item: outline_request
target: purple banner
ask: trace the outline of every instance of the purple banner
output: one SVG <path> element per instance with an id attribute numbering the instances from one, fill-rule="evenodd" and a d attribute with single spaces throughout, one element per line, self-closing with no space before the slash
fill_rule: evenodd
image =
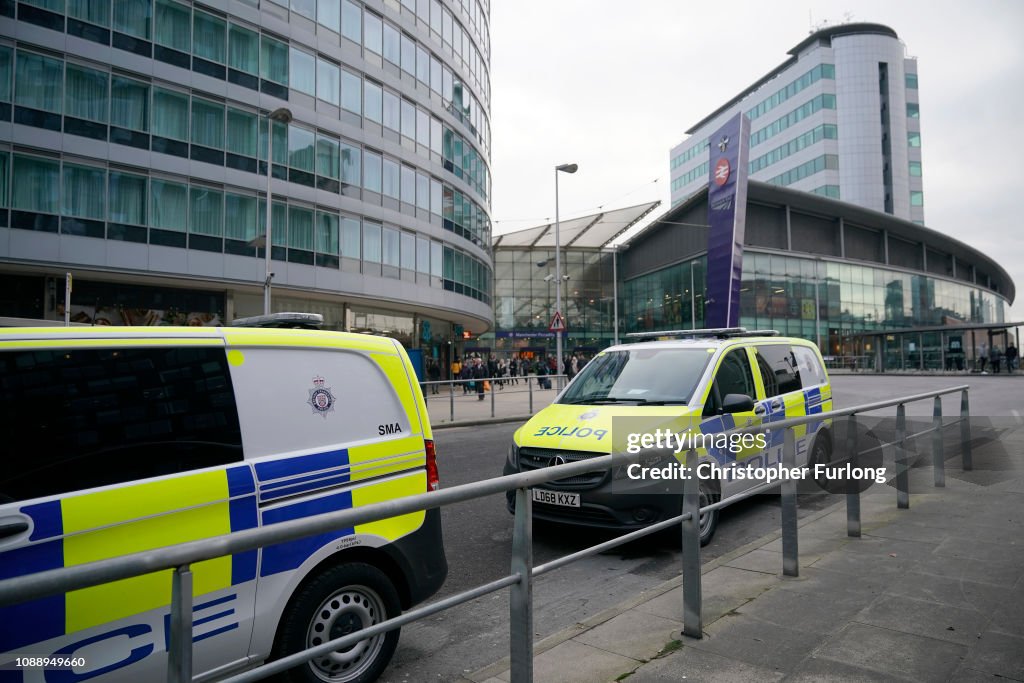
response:
<path id="1" fill-rule="evenodd" d="M 747 188 L 747 175 L 749 147 L 749 120 L 745 115 L 739 114 L 709 137 L 709 171 L 708 216 L 709 232 L 707 260 L 705 328 L 733 327 L 738 325 Z"/>

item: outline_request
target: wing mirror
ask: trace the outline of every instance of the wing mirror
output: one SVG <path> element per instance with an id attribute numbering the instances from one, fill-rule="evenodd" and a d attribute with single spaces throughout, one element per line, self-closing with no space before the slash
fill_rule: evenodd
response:
<path id="1" fill-rule="evenodd" d="M 728 413 L 748 412 L 754 410 L 754 401 L 749 395 L 734 393 L 728 394 L 723 398 L 722 405 L 722 413 Z"/>

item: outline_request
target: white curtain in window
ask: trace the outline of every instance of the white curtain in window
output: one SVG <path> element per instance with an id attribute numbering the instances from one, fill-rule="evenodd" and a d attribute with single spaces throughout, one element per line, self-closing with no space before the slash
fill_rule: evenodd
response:
<path id="1" fill-rule="evenodd" d="M 249 157 L 256 157 L 258 136 L 257 131 L 258 119 L 254 113 L 228 108 L 227 113 L 226 149 L 230 152 Z"/>
<path id="2" fill-rule="evenodd" d="M 254 75 L 259 75 L 259 34 L 231 23 L 229 30 L 228 66 L 237 70 Z"/>
<path id="3" fill-rule="evenodd" d="M 288 246 L 293 249 L 312 251 L 314 247 L 313 228 L 314 212 L 309 209 L 292 206 L 289 208 L 288 229 Z"/>
<path id="4" fill-rule="evenodd" d="M 189 136 L 189 99 L 187 95 L 158 88 L 153 89 L 153 131 L 156 135 L 177 140 L 187 141 Z"/>
<path id="5" fill-rule="evenodd" d="M 149 118 L 149 86 L 141 82 L 115 76 L 112 80 L 111 95 L 110 120 L 113 125 L 132 130 L 147 131 Z"/>
<path id="6" fill-rule="evenodd" d="M 248 242 L 254 239 L 258 234 L 262 233 L 262 224 L 257 219 L 257 202 L 256 197 L 239 195 L 231 193 L 225 193 L 225 237 L 232 239 Z"/>
<path id="7" fill-rule="evenodd" d="M 146 187 L 147 179 L 142 176 L 121 173 L 111 171 L 109 175 L 109 210 L 108 217 L 111 222 L 134 225 L 146 225 L 146 202 L 147 198 Z"/>
<path id="8" fill-rule="evenodd" d="M 106 123 L 107 119 L 108 83 L 110 77 L 107 73 L 86 68 L 76 65 L 68 64 L 66 68 L 65 93 L 65 114 L 82 119 Z"/>
<path id="9" fill-rule="evenodd" d="M 57 113 L 61 112 L 63 73 L 63 61 L 19 50 L 17 56 L 15 95 L 15 102 L 19 105 L 34 109 Z"/>
<path id="10" fill-rule="evenodd" d="M 57 214 L 59 191 L 59 162 L 39 158 L 14 155 L 12 178 L 16 178 L 18 182 L 12 182 L 12 207 L 16 209 Z"/>
<path id="11" fill-rule="evenodd" d="M 339 216 L 335 214 L 318 211 L 316 221 L 316 252 L 338 256 L 339 251 Z"/>
<path id="12" fill-rule="evenodd" d="M 104 220 L 106 216 L 105 202 L 106 194 L 106 170 L 98 168 L 74 165 L 65 163 L 63 169 L 62 215 L 98 220 Z"/>
<path id="13" fill-rule="evenodd" d="M 151 0 L 114 0 L 113 22 L 115 30 L 137 37 L 145 39 L 150 39 Z"/>
<path id="14" fill-rule="evenodd" d="M 150 213 L 152 226 L 160 228 L 182 232 L 186 232 L 188 225 L 188 190 L 187 185 L 154 179 L 151 182 L 151 208 Z"/>
<path id="15" fill-rule="evenodd" d="M 170 48 L 184 52 L 191 51 L 191 9 L 170 0 L 156 0 L 155 42 Z"/>
<path id="16" fill-rule="evenodd" d="M 223 193 L 212 189 L 192 185 L 190 189 L 191 219 L 189 232 L 194 234 L 220 237 L 223 233 Z"/>

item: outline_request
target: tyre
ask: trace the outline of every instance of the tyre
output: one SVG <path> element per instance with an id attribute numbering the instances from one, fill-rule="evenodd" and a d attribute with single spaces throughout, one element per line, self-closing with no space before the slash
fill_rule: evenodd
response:
<path id="1" fill-rule="evenodd" d="M 291 599 L 281 621 L 271 658 L 276 659 L 343 636 L 398 615 L 401 611 L 398 593 L 388 577 L 380 570 L 368 564 L 352 563 L 327 568 L 302 586 Z M 377 679 L 388 664 L 397 646 L 400 630 L 396 629 L 359 642 L 354 646 L 316 657 L 311 661 L 282 673 L 277 680 L 288 683 L 368 683 Z"/>
<path id="2" fill-rule="evenodd" d="M 700 546 L 705 546 L 711 541 L 717 528 L 720 510 L 716 509 L 709 512 L 701 512 L 699 522 L 699 530 Z M 702 480 L 698 484 L 699 502 L 701 508 L 717 502 L 720 500 L 720 494 L 714 483 Z"/>

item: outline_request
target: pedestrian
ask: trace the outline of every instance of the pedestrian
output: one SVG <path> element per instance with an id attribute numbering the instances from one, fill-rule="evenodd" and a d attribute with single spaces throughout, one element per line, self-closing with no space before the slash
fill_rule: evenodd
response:
<path id="1" fill-rule="evenodd" d="M 484 401 L 484 392 L 485 386 L 484 381 L 487 375 L 487 369 L 482 359 L 478 358 L 476 361 L 474 372 L 474 380 L 479 401 Z"/>
<path id="2" fill-rule="evenodd" d="M 432 358 L 428 364 L 428 377 L 431 382 L 431 394 L 439 394 L 439 388 L 437 383 L 440 378 L 440 368 L 438 362 Z"/>
<path id="3" fill-rule="evenodd" d="M 1018 356 L 1018 352 L 1017 348 L 1012 341 L 1009 342 L 1005 353 L 1007 369 L 1008 374 L 1016 368 Z"/>
<path id="4" fill-rule="evenodd" d="M 1000 370 L 1001 360 L 1001 350 L 994 344 L 993 344 L 990 351 L 989 360 L 993 373 L 998 374 Z"/>
<path id="5" fill-rule="evenodd" d="M 469 358 L 463 366 L 461 375 L 463 391 L 464 394 L 468 394 L 474 387 L 473 378 L 475 374 L 475 365 L 476 359 Z"/>
<path id="6" fill-rule="evenodd" d="M 509 369 L 510 383 L 514 385 L 518 385 L 519 363 L 517 358 L 514 357 L 510 359 L 509 365 Z"/>

